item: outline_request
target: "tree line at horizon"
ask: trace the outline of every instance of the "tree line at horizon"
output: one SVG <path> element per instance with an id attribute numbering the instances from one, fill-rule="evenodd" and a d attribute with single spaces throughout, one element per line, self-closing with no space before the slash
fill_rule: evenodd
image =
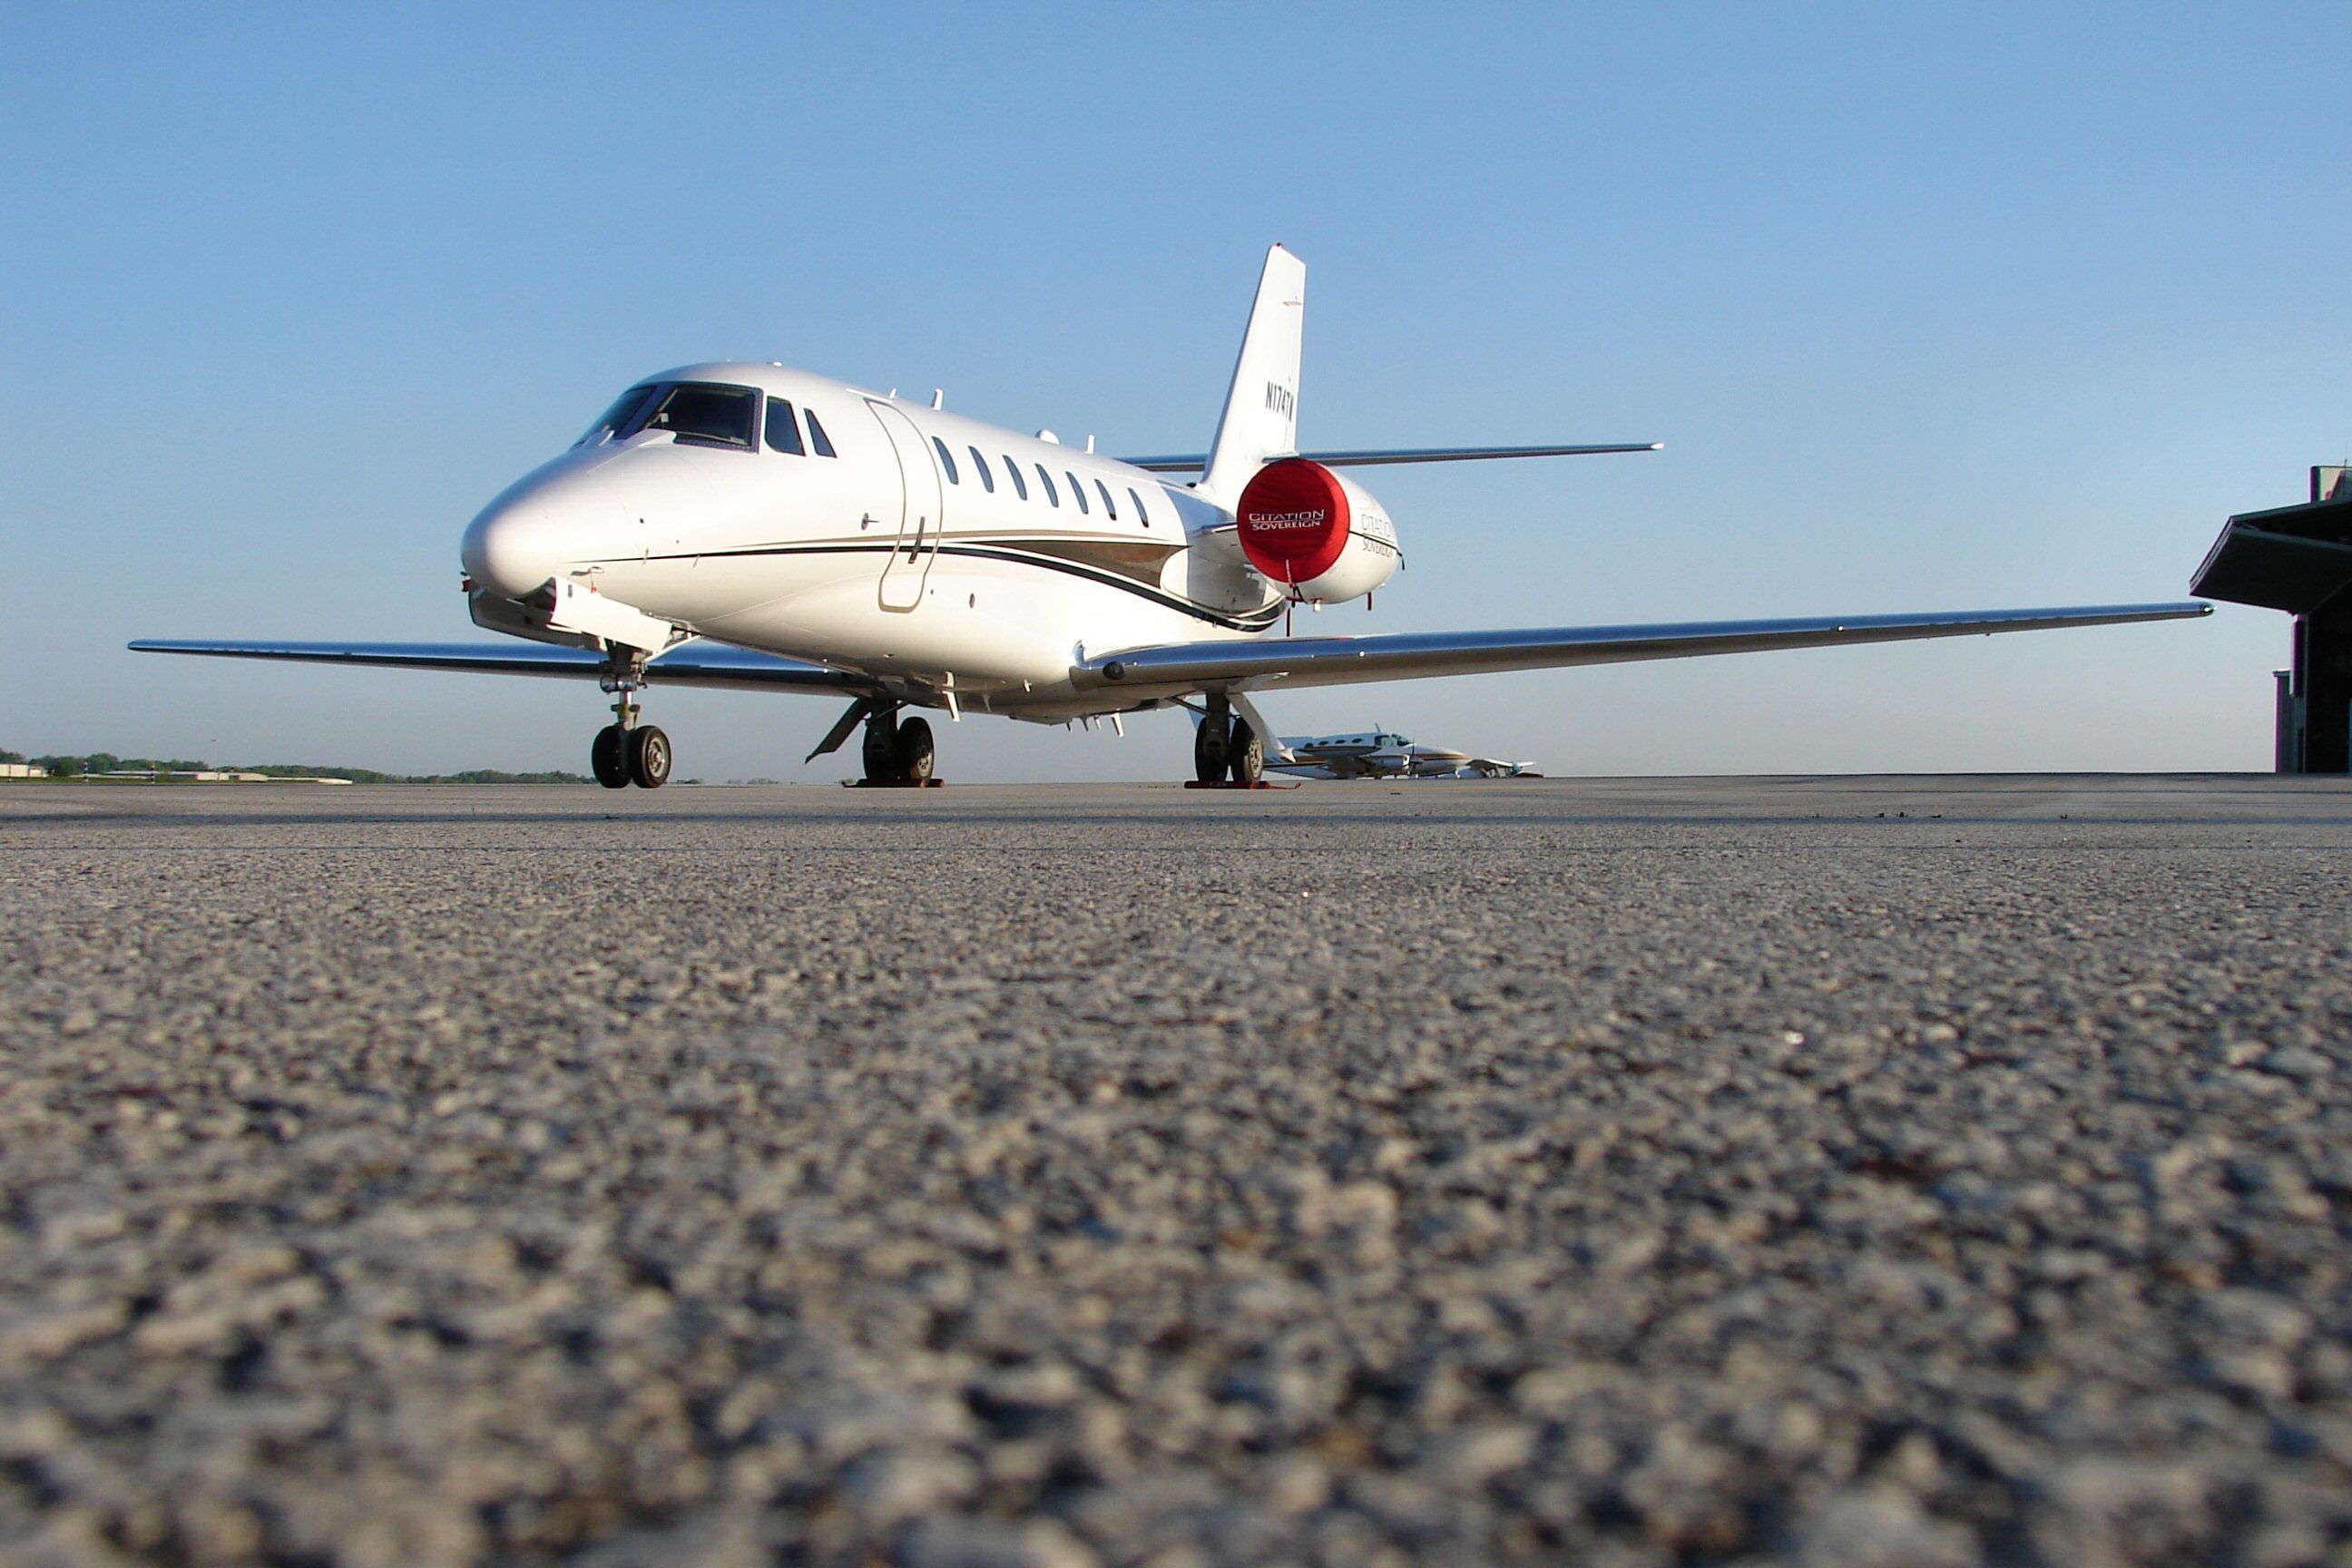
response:
<path id="1" fill-rule="evenodd" d="M 53 778 L 75 778 L 115 773 L 173 773 L 224 772 L 257 773 L 277 778 L 344 778 L 359 784 L 583 784 L 591 782 L 585 775 L 557 770 L 529 772 L 479 769 L 436 774 L 404 774 L 361 767 L 278 763 L 249 764 L 216 764 L 202 760 L 124 757 L 110 753 L 27 755 L 13 750 L 0 749 L 0 763 L 27 764 L 47 769 Z"/>

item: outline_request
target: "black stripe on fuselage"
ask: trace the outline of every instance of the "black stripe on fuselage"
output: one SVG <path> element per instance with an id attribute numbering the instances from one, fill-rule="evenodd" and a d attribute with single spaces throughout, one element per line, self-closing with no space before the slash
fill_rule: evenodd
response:
<path id="1" fill-rule="evenodd" d="M 1270 626 L 1281 616 L 1279 604 L 1244 616 L 1226 616 L 1119 575 L 1067 560 L 972 544 L 943 543 L 930 549 L 930 553 L 996 560 L 1054 571 L 1124 591 L 1206 623 L 1231 629 L 1256 632 Z M 898 552 L 899 544 L 877 542 L 759 547 L 724 551 L 683 552 L 656 556 L 613 558 L 610 564 L 625 564 L 642 561 L 682 561 L 852 553 L 885 554 Z"/>

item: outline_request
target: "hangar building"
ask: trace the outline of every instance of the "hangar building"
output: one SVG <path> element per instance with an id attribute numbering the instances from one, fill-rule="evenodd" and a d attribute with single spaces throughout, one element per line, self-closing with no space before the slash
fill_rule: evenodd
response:
<path id="1" fill-rule="evenodd" d="M 2292 669 L 2278 673 L 2276 766 L 2281 773 L 2345 773 L 2352 771 L 2352 467 L 2325 466 L 2312 468 L 2311 500 L 2307 503 L 2231 516 L 2192 581 L 2190 591 L 2200 596 L 2283 610 L 2294 616 Z"/>

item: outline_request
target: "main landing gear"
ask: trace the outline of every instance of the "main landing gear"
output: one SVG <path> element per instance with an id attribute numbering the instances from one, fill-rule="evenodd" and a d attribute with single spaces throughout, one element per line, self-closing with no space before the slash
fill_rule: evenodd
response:
<path id="1" fill-rule="evenodd" d="M 615 722 L 596 733 L 591 748 L 591 770 L 599 784 L 610 789 L 623 789 L 633 784 L 648 790 L 661 787 L 670 777 L 673 758 L 669 739 L 658 727 L 635 723 L 639 710 L 633 696 L 644 684 L 645 656 L 641 653 L 614 651 L 610 670 L 601 680 L 604 689 L 614 694 Z"/>
<path id="2" fill-rule="evenodd" d="M 1213 692 L 1206 695 L 1204 716 L 1196 731 L 1195 746 L 1196 778 L 1204 785 L 1224 783 L 1229 775 L 1234 785 L 1255 786 L 1264 778 L 1264 741 L 1245 720 L 1234 717 L 1227 696 Z"/>
<path id="3" fill-rule="evenodd" d="M 862 753 L 866 784 L 921 785 L 932 780 L 935 763 L 935 745 L 930 725 L 920 716 L 899 720 L 896 704 L 876 709 L 865 720 Z"/>
<path id="4" fill-rule="evenodd" d="M 878 691 L 860 697 L 835 722 L 807 756 L 809 763 L 837 751 L 857 727 L 864 726 L 861 748 L 864 777 L 858 782 L 866 786 L 918 787 L 934 784 L 935 747 L 930 723 L 919 717 L 899 720 L 900 702 Z"/>

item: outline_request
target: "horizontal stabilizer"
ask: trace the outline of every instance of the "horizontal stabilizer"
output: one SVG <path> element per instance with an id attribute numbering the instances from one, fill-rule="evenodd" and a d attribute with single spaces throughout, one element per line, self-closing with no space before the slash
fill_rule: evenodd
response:
<path id="1" fill-rule="evenodd" d="M 1416 448 L 1373 448 L 1289 453 L 1328 468 L 1357 467 L 1612 454 L 1663 450 L 1663 442 L 1473 447 Z M 1205 453 L 1125 458 L 1118 460 L 1136 468 L 1162 473 L 1202 470 L 1208 459 Z"/>
<path id="2" fill-rule="evenodd" d="M 1116 687 L 1137 694 L 1243 688 L 1289 689 L 1383 680 L 2117 624 L 2204 616 L 2212 605 L 2192 602 L 1805 619 L 1299 638 L 1250 643 L 1223 641 L 1144 647 L 1095 657 L 1072 668 L 1073 682 L 1083 691 Z"/>
<path id="3" fill-rule="evenodd" d="M 355 666 L 596 679 L 609 668 L 604 656 L 583 649 L 523 644 L 452 643 L 422 644 L 148 639 L 130 643 L 131 651 Z M 847 671 L 707 641 L 681 645 L 648 661 L 646 672 L 649 682 L 720 688 L 755 688 L 820 692 L 872 690 L 875 683 Z"/>

